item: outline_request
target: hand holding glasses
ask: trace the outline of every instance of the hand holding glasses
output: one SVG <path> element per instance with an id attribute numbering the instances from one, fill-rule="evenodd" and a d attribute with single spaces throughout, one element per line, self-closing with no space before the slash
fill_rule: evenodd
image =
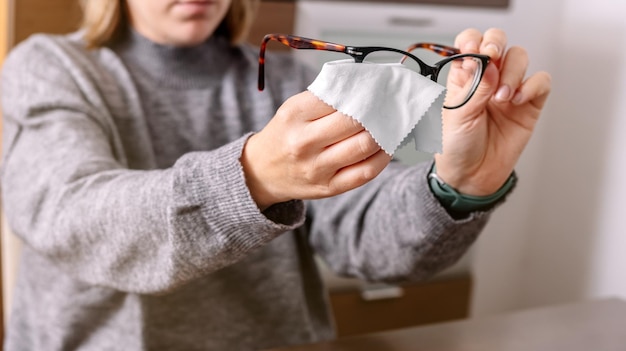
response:
<path id="1" fill-rule="evenodd" d="M 318 40 L 283 34 L 266 34 L 263 39 L 260 47 L 258 89 L 262 91 L 264 87 L 264 74 L 265 52 L 267 44 L 270 40 L 275 40 L 294 49 L 307 49 L 337 52 L 348 54 L 358 63 L 366 62 L 385 63 L 400 63 L 426 77 L 430 76 L 431 80 L 446 86 L 448 91 L 443 107 L 447 109 L 456 109 L 466 104 L 475 92 L 481 80 L 489 61 L 489 56 L 469 53 L 461 54 L 458 49 L 448 46 L 430 43 L 417 43 L 412 45 L 405 51 L 389 47 L 367 46 L 347 46 Z M 425 49 L 445 57 L 431 66 L 410 52 L 419 49 Z"/>

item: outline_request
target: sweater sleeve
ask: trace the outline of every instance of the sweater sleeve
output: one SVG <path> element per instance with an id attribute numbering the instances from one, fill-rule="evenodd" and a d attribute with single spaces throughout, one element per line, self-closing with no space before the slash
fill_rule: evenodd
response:
<path id="1" fill-rule="evenodd" d="M 427 183 L 427 173 L 432 164 L 425 163 L 410 167 L 403 166 L 397 162 L 392 162 L 374 181 L 334 198 L 314 201 L 310 207 L 314 219 L 309 223 L 311 230 L 310 239 L 317 252 L 337 274 L 373 281 L 398 282 L 408 280 L 423 280 L 455 263 L 474 242 L 488 220 L 490 212 L 474 212 L 462 220 L 453 219 L 434 196 Z"/>
<path id="2" fill-rule="evenodd" d="M 280 204 L 271 209 L 271 220 L 259 212 L 248 191 L 239 160 L 246 136 L 212 151 L 189 153 L 180 158 L 173 167 L 161 170 L 128 170 L 118 148 L 114 146 L 115 132 L 94 103 L 86 82 L 77 74 L 78 69 L 58 58 L 44 40 L 30 40 L 15 49 L 7 59 L 3 68 L 1 92 L 4 124 L 3 133 L 3 160 L 1 173 L 2 199 L 9 226 L 28 246 L 75 278 L 88 283 L 136 293 L 161 293 L 233 263 L 277 236 L 300 225 L 304 219 L 304 206 L 301 200 Z"/>

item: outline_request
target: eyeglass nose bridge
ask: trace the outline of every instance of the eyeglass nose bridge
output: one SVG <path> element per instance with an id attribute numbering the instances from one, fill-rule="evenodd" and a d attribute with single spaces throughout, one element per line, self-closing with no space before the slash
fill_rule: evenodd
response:
<path id="1" fill-rule="evenodd" d="M 425 77 L 429 77 L 430 76 L 431 81 L 437 82 L 439 71 L 438 67 L 431 66 L 426 64 L 422 64 L 420 70 L 421 68 L 420 74 Z"/>

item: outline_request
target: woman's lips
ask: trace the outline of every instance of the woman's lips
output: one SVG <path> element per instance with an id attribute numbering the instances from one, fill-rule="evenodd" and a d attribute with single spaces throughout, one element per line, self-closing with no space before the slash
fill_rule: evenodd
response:
<path id="1" fill-rule="evenodd" d="M 187 0 L 189 1 L 184 0 L 180 0 L 175 2 L 177 3 L 175 4 L 187 5 L 191 4 L 191 5 L 195 4 L 200 5 L 206 5 L 211 4 L 216 2 L 216 0 Z"/>
<path id="2" fill-rule="evenodd" d="M 196 0 L 194 1 L 178 1 L 175 3 L 175 7 L 184 14 L 188 16 L 195 16 L 202 15 L 206 14 L 207 10 L 211 5 L 215 4 L 215 0 Z"/>

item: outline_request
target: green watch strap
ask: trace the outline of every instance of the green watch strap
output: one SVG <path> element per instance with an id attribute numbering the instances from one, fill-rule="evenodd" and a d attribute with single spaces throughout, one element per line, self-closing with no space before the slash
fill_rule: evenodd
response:
<path id="1" fill-rule="evenodd" d="M 477 196 L 462 194 L 439 178 L 436 172 L 436 167 L 433 162 L 433 166 L 428 176 L 429 180 L 429 184 L 434 194 L 447 209 L 456 212 L 466 213 L 474 211 L 487 210 L 493 206 L 509 192 L 517 182 L 517 177 L 514 170 L 502 187 L 492 194 L 484 196 Z"/>

